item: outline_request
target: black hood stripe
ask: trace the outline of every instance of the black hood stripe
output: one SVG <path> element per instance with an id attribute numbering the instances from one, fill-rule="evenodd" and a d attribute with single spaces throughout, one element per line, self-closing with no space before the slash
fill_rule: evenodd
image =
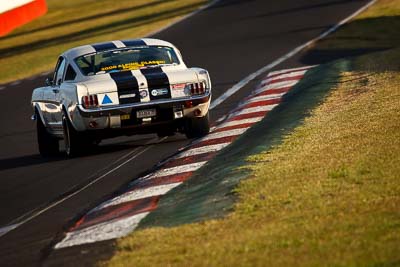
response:
<path id="1" fill-rule="evenodd" d="M 112 42 L 106 42 L 108 43 L 93 44 L 92 47 L 97 51 L 95 52 L 100 52 L 113 49 L 114 49 L 118 47 Z"/>
<path id="2" fill-rule="evenodd" d="M 114 80 L 117 86 L 119 100 L 120 104 L 124 104 L 140 102 L 139 87 L 138 82 L 135 76 L 134 77 L 131 71 L 122 71 L 120 72 L 110 73 L 111 78 Z M 123 97 L 126 96 L 128 97 Z"/>
<path id="3" fill-rule="evenodd" d="M 168 77 L 161 67 L 153 67 L 155 68 L 140 69 L 141 72 L 145 77 L 147 81 L 149 94 L 150 94 L 150 100 L 153 100 L 167 98 L 171 98 L 171 94 L 170 85 Z M 162 94 L 158 95 L 154 93 L 153 94 L 153 90 L 160 90 L 158 89 L 163 89 L 167 90 L 166 94 Z"/>
<path id="4" fill-rule="evenodd" d="M 146 44 L 143 40 L 137 39 L 139 40 L 124 40 L 120 41 L 126 46 L 129 47 L 134 46 L 132 47 L 137 46 L 145 46 Z"/>

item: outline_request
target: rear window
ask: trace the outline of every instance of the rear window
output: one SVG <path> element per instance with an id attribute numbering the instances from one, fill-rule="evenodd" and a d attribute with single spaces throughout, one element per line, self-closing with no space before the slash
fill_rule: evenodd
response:
<path id="1" fill-rule="evenodd" d="M 81 56 L 74 60 L 80 69 L 83 75 L 87 76 L 113 72 L 117 72 L 127 70 L 134 70 L 154 66 L 179 64 L 178 58 L 173 48 L 162 46 L 145 46 L 141 47 L 134 47 L 102 52 Z"/>

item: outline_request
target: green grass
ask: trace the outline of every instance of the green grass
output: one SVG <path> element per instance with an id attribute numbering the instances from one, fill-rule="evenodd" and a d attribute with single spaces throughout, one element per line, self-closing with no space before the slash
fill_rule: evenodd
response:
<path id="1" fill-rule="evenodd" d="M 238 200 L 230 214 L 220 219 L 215 219 L 173 227 L 154 227 L 137 231 L 117 241 L 117 250 L 112 260 L 99 264 L 109 266 L 204 266 L 400 266 L 400 39 L 397 34 L 400 17 L 400 1 L 382 0 L 336 33 L 316 45 L 315 49 L 333 52 L 340 50 L 358 51 L 363 48 L 361 55 L 355 58 L 339 60 L 312 70 L 299 85 L 299 97 L 306 96 L 308 92 L 319 92 L 318 88 L 331 86 L 330 94 L 299 124 L 291 123 L 296 128 L 270 147 L 262 144 L 271 141 L 259 137 L 259 146 L 266 149 L 247 158 L 247 164 L 233 172 L 250 171 L 249 179 L 243 180 L 235 190 Z M 273 114 L 277 115 L 284 112 L 283 108 Z M 263 130 L 263 121 L 257 128 Z M 244 142 L 247 134 L 238 141 Z M 251 139 L 248 144 L 257 142 Z M 372 51 L 389 49 L 382 52 Z"/>
<path id="2" fill-rule="evenodd" d="M 32 22 L 21 27 L 4 37 L 0 38 L 0 84 L 19 79 L 50 70 L 53 68 L 59 54 L 70 48 L 77 46 L 95 42 L 143 37 L 175 21 L 181 17 L 199 8 L 208 1 L 202 0 L 137 0 L 133 1 L 89 0 L 70 0 L 66 1 L 48 0 L 48 13 Z"/>

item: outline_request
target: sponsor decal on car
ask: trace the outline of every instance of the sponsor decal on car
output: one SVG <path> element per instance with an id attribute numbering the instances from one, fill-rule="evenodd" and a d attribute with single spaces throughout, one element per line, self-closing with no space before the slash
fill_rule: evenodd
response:
<path id="1" fill-rule="evenodd" d="M 147 90 L 142 90 L 139 92 L 141 99 L 143 99 L 145 98 L 149 95 L 148 94 Z"/>
<path id="2" fill-rule="evenodd" d="M 151 92 L 152 95 L 155 96 L 159 96 L 168 94 L 169 90 L 168 92 L 168 89 L 164 88 L 160 89 L 153 89 Z"/>
<path id="3" fill-rule="evenodd" d="M 113 102 L 110 97 L 106 94 L 105 94 L 103 98 L 102 103 L 103 105 L 108 104 L 112 104 Z"/>
<path id="4" fill-rule="evenodd" d="M 130 94 L 120 95 L 119 98 L 121 99 L 128 98 L 132 98 L 136 97 L 136 94 L 134 93 Z"/>
<path id="5" fill-rule="evenodd" d="M 186 84 L 185 83 L 181 83 L 179 84 L 175 84 L 171 85 L 171 88 L 174 90 L 181 90 L 185 89 Z"/>
<path id="6" fill-rule="evenodd" d="M 124 115 L 120 115 L 120 119 L 123 120 L 129 120 L 130 118 L 130 114 L 122 114 Z"/>

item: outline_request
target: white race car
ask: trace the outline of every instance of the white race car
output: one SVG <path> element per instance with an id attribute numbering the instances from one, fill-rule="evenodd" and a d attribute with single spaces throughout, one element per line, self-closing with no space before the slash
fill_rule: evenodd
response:
<path id="1" fill-rule="evenodd" d="M 32 104 L 34 111 L 32 119 L 36 120 L 39 151 L 42 156 L 50 156 L 59 152 L 59 140 L 64 139 L 66 156 L 77 155 L 89 146 L 98 143 L 103 139 L 123 135 L 129 135 L 145 133 L 156 133 L 160 136 L 167 136 L 179 132 L 185 133 L 188 138 L 200 137 L 209 133 L 209 107 L 211 99 L 211 81 L 207 71 L 200 68 L 187 68 L 178 49 L 169 42 L 156 39 L 145 38 L 141 39 L 114 41 L 81 46 L 71 49 L 62 54 L 57 61 L 53 77 L 46 80 L 46 86 L 34 89 L 32 96 Z"/>

